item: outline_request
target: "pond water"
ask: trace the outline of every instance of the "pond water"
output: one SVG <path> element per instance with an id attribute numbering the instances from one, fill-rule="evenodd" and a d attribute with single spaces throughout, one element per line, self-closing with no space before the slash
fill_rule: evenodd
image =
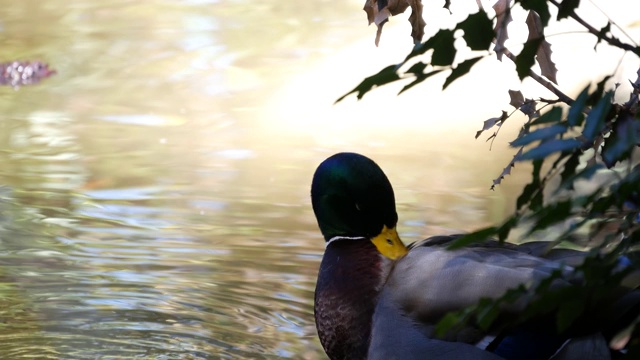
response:
<path id="1" fill-rule="evenodd" d="M 492 192 L 488 187 L 514 154 L 506 145 L 520 125 L 504 129 L 490 152 L 488 143 L 473 138 L 483 121 L 507 108 L 506 88 L 497 95 L 475 91 L 479 80 L 460 80 L 444 93 L 439 89 L 443 79 L 396 99 L 397 86 L 375 92 L 358 103 L 353 96 L 334 106 L 334 101 L 365 77 L 401 58 L 411 46 L 408 25 L 400 18 L 385 28 L 380 49 L 372 45 L 376 29 L 367 27 L 361 1 L 247 1 L 24 0 L 0 2 L 1 60 L 45 60 L 58 74 L 34 86 L 0 88 L 0 347 L 1 358 L 110 359 L 325 358 L 315 332 L 312 306 L 315 277 L 324 246 L 309 203 L 310 179 L 318 163 L 337 151 L 358 151 L 375 159 L 385 169 L 396 189 L 402 239 L 408 242 L 434 234 L 467 231 L 500 220 L 511 208 L 517 188 L 527 180 L 527 166 L 519 167 L 503 186 Z M 483 71 L 497 71 L 489 61 Z"/>

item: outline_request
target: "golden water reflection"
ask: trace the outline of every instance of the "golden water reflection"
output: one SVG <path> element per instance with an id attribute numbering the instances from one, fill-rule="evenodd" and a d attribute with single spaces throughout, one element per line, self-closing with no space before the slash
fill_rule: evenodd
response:
<path id="1" fill-rule="evenodd" d="M 438 233 L 470 230 L 500 219 L 511 209 L 515 189 L 528 178 L 525 166 L 493 193 L 487 189 L 512 156 L 505 143 L 520 125 L 506 126 L 491 152 L 487 143 L 472 140 L 481 122 L 507 103 L 509 98 L 467 93 L 479 83 L 462 79 L 443 94 L 437 83 L 396 99 L 394 89 L 376 91 L 359 103 L 351 99 L 333 106 L 333 101 L 362 79 L 400 57 L 411 45 L 402 20 L 389 24 L 379 49 L 373 47 L 373 29 L 365 27 L 360 1 L 333 2 L 267 1 L 87 1 L 24 0 L 19 2 L 0 1 L 3 59 L 37 59 L 50 63 L 59 73 L 35 87 L 0 88 L 0 264 L 0 340 L 5 358 L 146 358 L 150 359 L 241 358 L 324 358 L 316 337 L 312 313 L 313 288 L 323 245 L 309 204 L 309 182 L 317 164 L 335 151 L 362 151 L 384 167 L 396 189 L 403 237 L 407 242 Z M 496 65 L 488 62 L 484 71 L 493 71 Z M 468 106 L 471 114 L 456 110 Z"/>

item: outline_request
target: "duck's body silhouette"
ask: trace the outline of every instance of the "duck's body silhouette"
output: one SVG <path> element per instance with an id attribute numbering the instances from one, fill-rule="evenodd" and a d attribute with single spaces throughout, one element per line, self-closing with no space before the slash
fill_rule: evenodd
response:
<path id="1" fill-rule="evenodd" d="M 315 295 L 315 318 L 320 341 L 331 360 L 346 359 L 392 360 L 433 359 L 462 360 L 470 359 L 489 360 L 503 359 L 534 360 L 543 359 L 566 360 L 610 359 L 615 352 L 609 349 L 607 334 L 596 328 L 570 333 L 557 334 L 554 318 L 550 316 L 525 322 L 517 327 L 486 332 L 470 327 L 441 338 L 435 338 L 434 327 L 446 313 L 476 304 L 482 298 L 498 298 L 508 290 L 521 285 L 531 288 L 555 271 L 570 272 L 585 256 L 582 252 L 563 249 L 546 251 L 546 243 L 502 244 L 491 240 L 456 250 L 445 249 L 457 236 L 437 236 L 405 247 L 396 233 L 397 217 L 393 190 L 386 176 L 377 164 L 367 157 L 353 153 L 339 153 L 325 160 L 315 172 L 311 190 L 313 209 L 326 242 L 326 249 L 321 263 Z M 619 303 L 625 316 L 637 316 L 640 311 L 640 295 L 630 288 L 621 292 Z M 517 316 L 527 305 L 524 300 L 505 308 L 502 314 L 505 318 Z M 560 287 L 573 285 L 563 280 L 556 280 L 555 286 Z"/>

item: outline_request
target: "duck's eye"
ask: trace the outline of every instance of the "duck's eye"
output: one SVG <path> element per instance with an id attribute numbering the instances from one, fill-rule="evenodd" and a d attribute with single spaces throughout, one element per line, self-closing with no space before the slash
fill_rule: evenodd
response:
<path id="1" fill-rule="evenodd" d="M 391 239 L 386 239 L 386 240 L 389 245 L 393 245 L 393 240 Z"/>

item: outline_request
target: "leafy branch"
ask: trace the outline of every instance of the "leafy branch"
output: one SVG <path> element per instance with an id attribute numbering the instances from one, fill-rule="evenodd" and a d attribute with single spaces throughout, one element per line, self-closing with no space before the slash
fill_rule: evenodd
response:
<path id="1" fill-rule="evenodd" d="M 549 81 L 545 79 L 541 76 L 531 69 L 530 68 L 527 75 L 546 88 L 558 97 L 559 100 L 571 106 L 574 100 L 563 92 Z M 517 57 L 511 53 L 508 49 L 504 48 L 504 53 L 507 57 L 515 63 L 517 63 Z"/>
<path id="2" fill-rule="evenodd" d="M 593 86 L 589 85 L 573 97 L 559 89 L 556 79 L 556 69 L 544 31 L 551 20 L 550 5 L 558 8 L 556 20 L 570 18 L 582 26 L 598 40 L 640 57 L 640 47 L 622 41 L 611 34 L 612 19 L 601 29 L 596 28 L 575 13 L 580 0 L 497 0 L 493 7 L 496 16 L 491 17 L 481 8 L 450 29 L 441 29 L 424 42 L 419 41 L 401 63 L 392 65 L 365 79 L 338 102 L 354 92 L 360 98 L 376 87 L 399 81 L 410 81 L 401 89 L 401 93 L 442 72 L 449 72 L 442 89 L 469 72 L 478 61 L 493 54 L 500 60 L 505 56 L 515 63 L 517 74 L 521 80 L 530 77 L 553 93 L 558 99 L 527 98 L 519 91 L 509 90 L 510 104 L 516 109 L 485 120 L 475 135 L 477 140 L 484 132 L 498 127 L 487 139 L 493 142 L 505 122 L 518 110 L 528 116 L 517 136 L 510 144 L 516 154 L 493 182 L 491 189 L 499 185 L 517 163 L 530 162 L 532 166 L 531 180 L 522 190 L 516 201 L 515 211 L 502 223 L 477 230 L 455 240 L 449 247 L 458 248 L 493 237 L 505 242 L 515 228 L 527 239 L 544 230 L 548 241 L 540 256 L 552 255 L 554 246 L 565 244 L 590 249 L 570 274 L 559 272 L 534 287 L 515 289 L 496 299 L 485 299 L 475 306 L 446 316 L 437 327 L 437 331 L 444 332 L 470 322 L 481 329 L 492 329 L 499 314 L 508 304 L 528 298 L 528 307 L 510 326 L 542 314 L 554 314 L 558 332 L 573 332 L 593 325 L 578 321 L 584 314 L 597 313 L 607 305 L 607 295 L 624 285 L 626 276 L 631 270 L 640 268 L 640 165 L 634 157 L 640 147 L 640 69 L 635 80 L 630 80 L 631 90 L 627 102 L 616 103 L 613 96 L 617 88 L 611 89 L 608 84 L 611 76 L 604 77 Z M 629 317 L 622 329 L 618 327 L 610 343 L 612 349 L 628 348 L 628 355 L 640 354 L 640 317 L 636 314 L 623 314 Z M 530 34 L 519 54 L 513 54 L 505 46 L 514 5 L 528 11 L 526 24 Z M 473 57 L 454 63 L 460 39 L 472 51 Z M 549 285 L 558 279 L 577 282 L 579 286 L 555 289 Z M 412 17 L 419 12 L 415 0 L 398 0 L 413 8 Z M 387 1 L 367 0 L 384 13 Z M 540 73 L 531 70 L 536 61 L 540 67 Z M 412 27 L 425 26 L 413 18 Z M 449 9 L 450 1 L 445 1 L 445 8 Z M 620 261 L 625 264 L 621 271 Z"/>
<path id="3" fill-rule="evenodd" d="M 575 8 L 579 5 L 579 1 L 564 1 L 560 3 L 556 0 L 547 0 L 559 9 L 558 16 L 558 20 L 563 18 L 570 17 L 588 30 L 592 34 L 598 38 L 598 41 L 603 40 L 612 46 L 628 51 L 640 56 L 640 47 L 624 43 L 612 35 L 606 35 L 610 33 L 611 21 L 603 28 L 599 30 L 588 23 L 575 13 Z"/>

